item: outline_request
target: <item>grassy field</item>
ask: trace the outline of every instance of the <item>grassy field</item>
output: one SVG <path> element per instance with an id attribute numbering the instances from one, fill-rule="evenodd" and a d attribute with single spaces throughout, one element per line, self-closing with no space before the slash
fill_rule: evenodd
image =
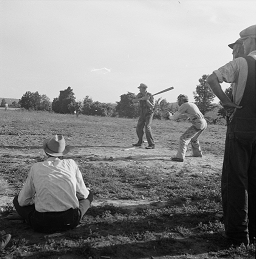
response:
<path id="1" fill-rule="evenodd" d="M 8 111 L 0 110 L 1 121 L 0 128 L 0 202 L 1 212 L 0 230 L 4 230 L 12 235 L 12 240 L 5 250 L 0 253 L 0 258 L 49 258 L 54 259 L 89 258 L 94 259 L 99 258 L 139 258 L 163 259 L 170 258 L 186 259 L 233 258 L 255 258 L 255 249 L 253 245 L 247 248 L 243 246 L 236 248 L 230 245 L 222 236 L 223 229 L 220 190 L 220 181 L 226 126 L 210 125 L 200 138 L 204 158 L 193 158 L 189 149 L 184 163 L 175 163 L 169 159 L 176 154 L 179 137 L 190 124 L 185 122 L 173 124 L 169 121 L 154 120 L 152 127 L 157 149 L 132 148 L 131 144 L 137 141 L 135 130 L 137 119 L 131 119 L 100 117 L 65 115 L 38 112 Z M 87 186 L 95 192 L 95 199 L 92 206 L 77 228 L 70 231 L 48 235 L 34 232 L 20 220 L 8 221 L 5 217 L 13 210 L 12 199 L 19 192 L 32 164 L 43 159 L 42 141 L 56 133 L 64 135 L 67 143 L 73 150 L 67 155 L 78 163 Z"/>

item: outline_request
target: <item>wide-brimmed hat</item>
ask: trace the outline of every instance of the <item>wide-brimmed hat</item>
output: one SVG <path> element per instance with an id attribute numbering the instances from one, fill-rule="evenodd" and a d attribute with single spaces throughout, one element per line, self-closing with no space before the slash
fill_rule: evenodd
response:
<path id="1" fill-rule="evenodd" d="M 147 85 L 146 85 L 142 83 L 141 83 L 138 88 L 147 88 Z"/>
<path id="2" fill-rule="evenodd" d="M 50 155 L 51 156 L 63 156 L 69 152 L 70 151 L 70 147 L 66 145 L 64 137 L 61 135 L 56 135 L 51 138 L 47 139 L 43 142 L 43 148 L 46 154 Z"/>
<path id="3" fill-rule="evenodd" d="M 239 44 L 240 46 L 243 42 L 243 41 L 240 37 L 239 39 L 234 42 L 235 43 L 228 44 L 228 45 L 232 50 L 234 47 L 234 45 Z"/>
<path id="4" fill-rule="evenodd" d="M 256 38 L 256 25 L 251 25 L 253 26 L 250 26 L 247 28 L 241 31 L 239 35 L 240 35 L 241 38 L 245 38 L 249 37 Z"/>

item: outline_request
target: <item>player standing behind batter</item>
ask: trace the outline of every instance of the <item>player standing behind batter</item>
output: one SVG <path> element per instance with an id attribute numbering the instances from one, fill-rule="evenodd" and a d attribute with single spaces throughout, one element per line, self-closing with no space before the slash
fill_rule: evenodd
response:
<path id="1" fill-rule="evenodd" d="M 174 156 L 171 161 L 183 162 L 184 161 L 187 148 L 187 147 L 190 141 L 191 143 L 193 156 L 196 157 L 202 157 L 202 153 L 199 142 L 198 138 L 201 134 L 207 127 L 207 123 L 199 109 L 194 103 L 188 102 L 188 98 L 186 95 L 180 94 L 178 97 L 178 102 L 179 108 L 177 112 L 173 115 L 169 113 L 168 119 L 172 120 L 176 120 L 181 117 L 187 116 L 193 125 L 186 130 L 181 136 L 180 138 L 178 151 L 175 158 Z"/>
<path id="2" fill-rule="evenodd" d="M 139 102 L 140 114 L 136 129 L 136 131 L 138 138 L 138 142 L 132 146 L 136 146 L 139 147 L 141 146 L 143 142 L 144 128 L 145 126 L 145 131 L 148 144 L 149 145 L 145 148 L 148 149 L 154 149 L 155 147 L 155 143 L 152 134 L 151 130 L 151 126 L 153 118 L 154 110 L 154 99 L 152 95 L 153 94 L 148 93 L 147 90 L 147 85 L 141 83 L 139 87 L 140 91 L 140 92 L 133 101 L 134 102 Z"/>

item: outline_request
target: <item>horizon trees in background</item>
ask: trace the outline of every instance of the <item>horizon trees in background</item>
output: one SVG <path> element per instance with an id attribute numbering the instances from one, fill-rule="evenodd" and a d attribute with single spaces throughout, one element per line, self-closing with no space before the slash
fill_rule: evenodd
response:
<path id="1" fill-rule="evenodd" d="M 18 104 L 19 104 L 21 108 L 24 108 L 28 110 L 36 110 L 47 111 L 51 111 L 51 107 L 52 107 L 50 99 L 45 95 L 40 95 L 37 91 L 33 93 L 34 92 L 27 91 L 20 99 Z"/>
<path id="2" fill-rule="evenodd" d="M 7 103 L 5 99 L 3 98 L 1 102 L 0 108 L 1 107 L 5 107 L 6 102 Z"/>
<path id="3" fill-rule="evenodd" d="M 76 101 L 76 99 L 72 88 L 69 86 L 67 89 L 60 91 L 59 97 L 53 99 L 52 106 L 52 110 L 57 113 L 61 113 L 64 114 L 69 113 L 73 113 L 75 109 Z"/>
<path id="4" fill-rule="evenodd" d="M 23 108 L 30 110 L 37 110 L 52 111 L 56 113 L 67 114 L 80 114 L 96 116 L 107 116 L 116 117 L 135 118 L 139 116 L 139 107 L 138 103 L 133 103 L 133 99 L 136 97 L 136 93 L 129 92 L 120 96 L 120 101 L 115 103 L 102 103 L 98 101 L 93 101 L 91 97 L 87 96 L 81 101 L 76 101 L 76 98 L 72 88 L 70 86 L 65 89 L 60 91 L 59 97 L 54 98 L 52 103 L 46 95 L 41 95 L 37 92 L 33 93 L 29 91 L 25 93 L 19 101 L 19 105 Z M 199 80 L 200 85 L 197 85 L 195 93 L 193 91 L 195 102 L 202 113 L 204 114 L 214 110 L 215 114 L 216 105 L 212 104 L 215 96 L 209 87 L 206 81 L 207 75 L 203 75 Z M 155 119 L 167 119 L 165 112 L 167 110 L 172 113 L 176 112 L 178 109 L 177 103 L 170 103 L 163 99 L 160 98 L 155 101 L 154 116 Z M 221 108 L 218 114 L 222 117 Z"/>
<path id="5" fill-rule="evenodd" d="M 124 94 L 120 96 L 121 101 L 117 102 L 116 111 L 118 113 L 119 117 L 135 118 L 139 116 L 139 106 L 137 103 L 133 103 L 133 101 L 132 100 L 137 96 L 133 93 L 129 92 L 126 94 Z"/>

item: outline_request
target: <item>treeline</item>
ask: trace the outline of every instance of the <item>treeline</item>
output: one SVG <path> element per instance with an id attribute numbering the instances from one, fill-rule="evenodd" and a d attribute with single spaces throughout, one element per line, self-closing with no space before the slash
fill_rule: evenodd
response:
<path id="1" fill-rule="evenodd" d="M 50 100 L 45 94 L 41 95 L 37 92 L 31 93 L 33 92 L 27 91 L 18 102 L 14 102 L 8 107 L 19 107 L 27 110 L 46 111 L 64 114 L 80 114 L 96 116 L 105 116 L 118 117 L 135 118 L 139 116 L 139 105 L 131 101 L 136 97 L 136 94 L 129 92 L 120 96 L 120 101 L 115 103 L 102 103 L 98 101 L 94 101 L 88 95 L 81 101 L 76 101 L 76 98 L 72 88 L 70 86 L 66 89 L 61 91 L 58 97 L 54 98 L 52 102 Z M 196 90 L 193 92 L 194 98 L 194 102 L 199 108 L 204 115 L 218 107 L 218 105 L 212 103 L 215 97 L 211 90 L 206 83 L 207 75 L 203 75 L 199 80 L 200 84 L 196 86 Z M 178 105 L 175 103 L 169 103 L 164 99 L 159 98 L 155 100 L 154 118 L 159 119 L 165 118 L 166 114 L 162 112 L 167 110 L 173 113 L 178 110 Z M 213 119 L 213 124 L 217 122 L 218 118 L 225 118 L 225 112 L 223 108 L 219 108 L 218 117 Z M 230 96 L 231 94 L 231 87 L 225 91 Z M 5 107 L 5 99 L 2 99 L 1 106 Z"/>

